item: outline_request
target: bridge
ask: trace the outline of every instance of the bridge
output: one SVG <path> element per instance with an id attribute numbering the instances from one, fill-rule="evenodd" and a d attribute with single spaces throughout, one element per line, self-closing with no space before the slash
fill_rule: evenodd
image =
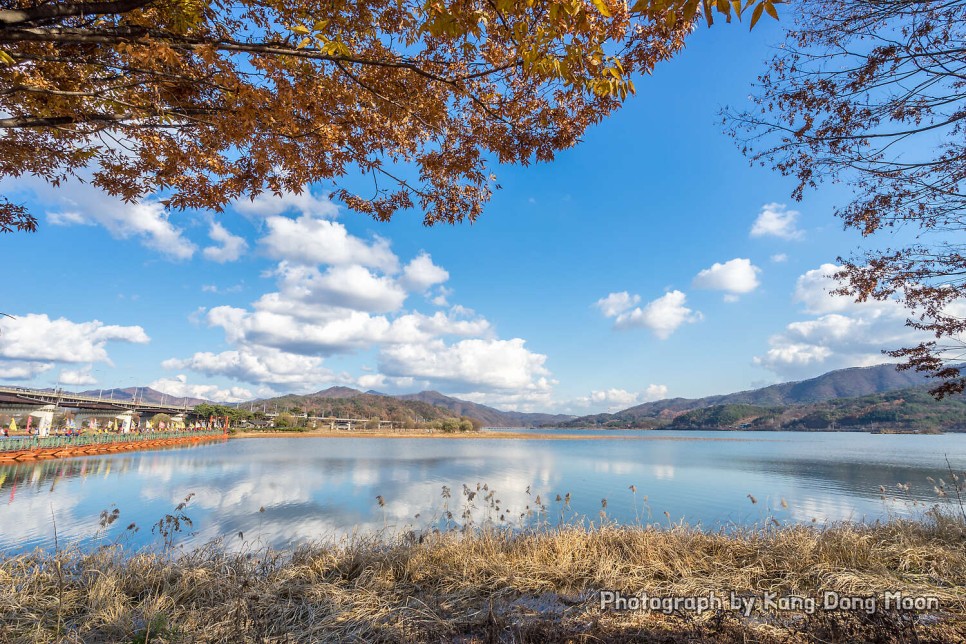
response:
<path id="1" fill-rule="evenodd" d="M 38 436 L 43 437 L 49 436 L 54 414 L 58 409 L 75 410 L 75 420 L 80 423 L 89 418 L 112 418 L 118 420 L 123 433 L 129 433 L 134 413 L 164 413 L 182 417 L 191 409 L 186 405 L 148 403 L 134 399 L 130 400 L 116 400 L 75 394 L 58 390 L 41 390 L 12 387 L 0 387 L 0 413 L 31 416 L 38 419 Z"/>

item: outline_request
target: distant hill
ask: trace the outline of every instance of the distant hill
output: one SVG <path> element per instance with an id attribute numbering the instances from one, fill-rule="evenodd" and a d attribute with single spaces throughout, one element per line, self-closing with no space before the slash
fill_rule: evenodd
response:
<path id="1" fill-rule="evenodd" d="M 734 429 L 819 431 L 838 430 L 926 432 L 947 431 L 966 432 L 966 397 L 952 394 L 937 402 L 928 392 L 928 386 L 923 386 L 857 397 L 837 398 L 825 401 L 770 407 L 741 404 L 716 405 L 682 413 L 663 427 L 670 429 Z"/>
<path id="2" fill-rule="evenodd" d="M 246 403 L 256 409 L 308 412 L 312 415 L 351 418 L 376 418 L 395 421 L 408 426 L 460 415 L 443 408 L 418 400 L 405 400 L 390 396 L 366 393 L 346 387 L 334 387 L 311 394 L 303 395 L 292 394 Z"/>
<path id="3" fill-rule="evenodd" d="M 371 390 L 366 392 L 343 386 L 333 386 L 314 393 L 302 395 L 291 394 L 241 403 L 242 406 L 264 407 L 269 410 L 298 408 L 306 411 L 355 417 L 379 417 L 388 421 L 395 414 L 394 419 L 406 422 L 422 420 L 430 421 L 448 417 L 465 416 L 479 421 L 487 426 L 520 427 L 561 423 L 574 419 L 573 415 L 513 412 L 507 412 L 483 405 L 448 396 L 435 391 L 428 391 L 403 395 L 393 395 Z M 84 395 L 127 401 L 133 400 L 136 394 L 138 400 L 152 403 L 171 402 L 192 406 L 213 401 L 192 397 L 180 398 L 146 387 L 129 387 L 79 392 Z"/>
<path id="4" fill-rule="evenodd" d="M 520 427 L 557 424 L 572 420 L 575 416 L 569 415 L 538 413 L 529 413 L 510 411 L 503 411 L 487 406 L 447 396 L 436 391 L 424 391 L 419 393 L 394 396 L 402 400 L 417 400 L 450 410 L 455 415 L 475 418 L 483 422 L 485 426 L 498 427 Z"/>
<path id="5" fill-rule="evenodd" d="M 149 387 L 130 387 L 128 388 L 117 388 L 98 390 L 90 390 L 79 392 L 80 395 L 125 401 L 133 401 L 136 395 L 138 401 L 155 404 L 174 404 L 191 406 L 211 402 L 203 399 L 191 397 L 176 397 L 156 390 Z"/>
<path id="6" fill-rule="evenodd" d="M 302 395 L 289 395 L 257 401 L 251 404 L 288 409 L 295 408 L 332 415 L 348 414 L 354 417 L 379 417 L 385 420 L 411 420 L 415 419 L 434 420 L 445 417 L 465 416 L 479 421 L 485 426 L 520 427 L 568 421 L 574 416 L 532 413 L 506 412 L 490 407 L 444 395 L 434 390 L 402 395 L 390 395 L 375 391 L 364 392 L 346 387 L 332 387 L 312 394 Z"/>
<path id="7" fill-rule="evenodd" d="M 676 398 L 641 404 L 612 414 L 602 414 L 580 417 L 566 423 L 567 426 L 595 426 L 615 422 L 642 422 L 647 419 L 668 421 L 687 411 L 725 405 L 783 406 L 821 402 L 841 398 L 851 398 L 923 386 L 927 383 L 927 378 L 916 371 L 898 371 L 892 363 L 878 366 L 837 370 L 803 381 L 777 384 L 758 389 L 696 399 Z"/>

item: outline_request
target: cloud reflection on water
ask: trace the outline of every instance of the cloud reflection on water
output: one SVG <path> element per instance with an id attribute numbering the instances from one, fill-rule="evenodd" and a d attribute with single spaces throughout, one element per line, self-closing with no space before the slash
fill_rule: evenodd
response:
<path id="1" fill-rule="evenodd" d="M 221 537 L 230 548 L 251 541 L 280 548 L 315 539 L 337 539 L 346 534 L 426 528 L 443 519 L 446 505 L 458 524 L 466 507 L 463 484 L 476 493 L 470 513 L 475 524 L 503 516 L 511 526 L 541 517 L 526 515 L 528 509 L 538 513 L 537 496 L 547 511 L 542 519 L 554 525 L 561 516 L 556 496 L 571 493 L 572 503 L 565 519 L 581 516 L 597 522 L 602 498 L 607 498 L 607 518 L 623 522 L 648 521 L 648 507 L 655 522 L 684 520 L 706 526 L 761 523 L 773 516 L 781 521 L 818 522 L 874 518 L 907 513 L 908 502 L 879 498 L 878 485 L 919 480 L 941 468 L 924 468 L 936 446 L 868 440 L 868 436 L 794 436 L 784 441 L 701 442 L 617 441 L 295 439 L 244 440 L 180 450 L 128 453 L 0 468 L 0 536 L 0 547 L 11 551 L 52 544 L 51 506 L 54 510 L 60 540 L 91 544 L 96 536 L 117 540 L 132 520 L 142 529 L 130 538 L 134 545 L 158 544 L 149 527 L 191 492 L 195 494 L 187 509 L 197 532 L 179 537 L 187 547 Z M 101 531 L 96 518 L 113 503 L 122 511 L 118 523 Z M 950 453 L 963 453 L 963 437 L 941 437 Z M 500 509 L 491 508 L 476 484 L 486 483 Z M 814 454 L 835 449 L 836 458 L 824 461 Z M 451 499 L 441 498 L 442 486 L 450 487 Z M 751 505 L 746 495 L 756 494 L 760 503 Z M 376 495 L 383 496 L 385 507 L 377 505 Z"/>

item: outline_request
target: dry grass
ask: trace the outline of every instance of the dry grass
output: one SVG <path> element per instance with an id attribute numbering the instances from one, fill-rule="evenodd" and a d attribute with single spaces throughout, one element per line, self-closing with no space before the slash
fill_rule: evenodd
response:
<path id="1" fill-rule="evenodd" d="M 356 538 L 336 544 L 319 544 L 288 553 L 264 551 L 231 555 L 215 544 L 171 560 L 162 554 L 132 554 L 115 547 L 89 553 L 34 554 L 5 558 L 0 565 L 0 642 L 306 642 L 319 641 L 546 642 L 696 641 L 701 642 L 966 642 L 966 524 L 960 519 L 932 513 L 921 522 L 899 521 L 876 525 L 842 525 L 819 529 L 804 526 L 751 530 L 736 534 L 710 533 L 684 527 L 661 529 L 607 525 L 592 529 L 571 526 L 537 533 L 494 531 Z M 667 596 L 738 592 L 813 596 L 827 590 L 871 596 L 889 590 L 940 597 L 942 610 L 928 615 L 890 611 L 865 612 L 765 613 L 746 618 L 730 610 L 668 616 L 653 613 L 601 611 L 597 593 L 602 589 Z"/>

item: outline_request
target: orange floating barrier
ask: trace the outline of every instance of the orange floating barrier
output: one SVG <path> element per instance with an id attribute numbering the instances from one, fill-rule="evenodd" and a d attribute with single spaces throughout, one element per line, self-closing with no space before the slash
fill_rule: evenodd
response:
<path id="1" fill-rule="evenodd" d="M 43 459 L 66 458 L 124 451 L 146 450 L 160 447 L 194 443 L 207 440 L 227 440 L 225 436 L 220 434 L 212 435 L 189 435 L 178 437 L 97 444 L 92 444 L 74 447 L 64 446 L 45 448 L 36 448 L 4 452 L 0 453 L 0 464 L 8 463 L 12 464 Z"/>

